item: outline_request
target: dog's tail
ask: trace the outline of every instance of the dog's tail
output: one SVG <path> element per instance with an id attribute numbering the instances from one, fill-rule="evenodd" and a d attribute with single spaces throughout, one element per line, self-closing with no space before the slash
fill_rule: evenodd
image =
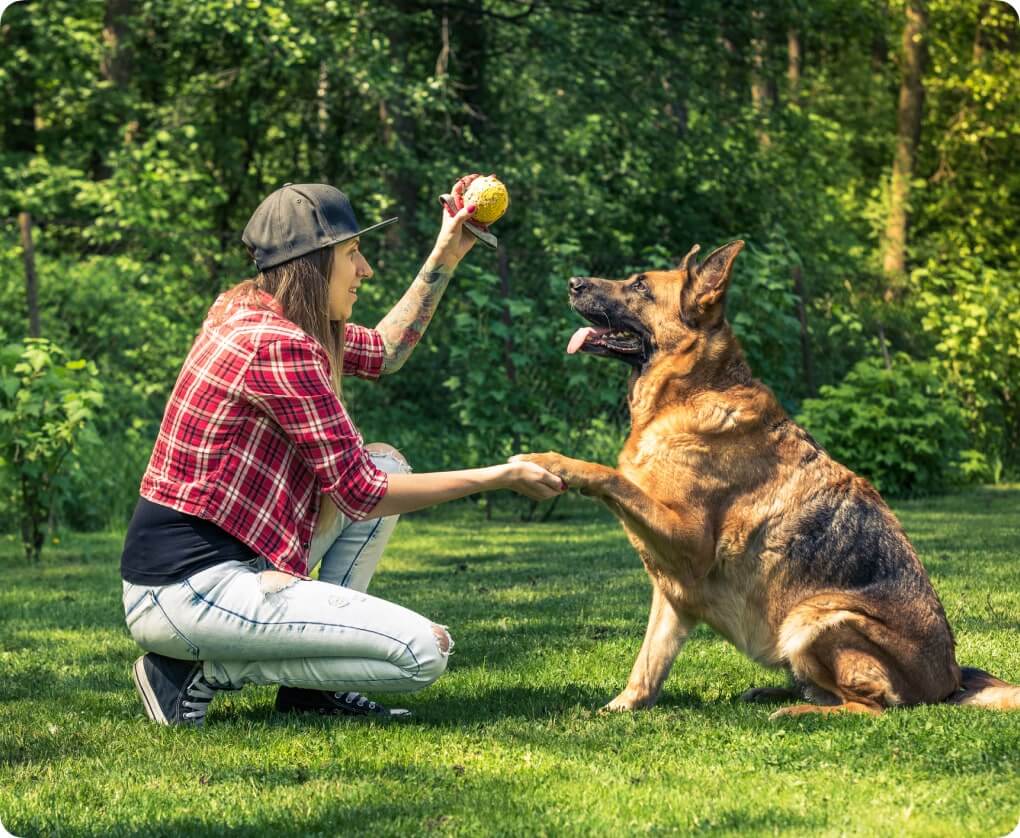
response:
<path id="1" fill-rule="evenodd" d="M 947 703 L 968 706 L 977 706 L 991 709 L 1008 710 L 1020 710 L 1020 685 L 1011 684 L 993 676 L 987 672 L 976 668 L 961 668 L 962 684 L 961 689 L 946 699 Z"/>

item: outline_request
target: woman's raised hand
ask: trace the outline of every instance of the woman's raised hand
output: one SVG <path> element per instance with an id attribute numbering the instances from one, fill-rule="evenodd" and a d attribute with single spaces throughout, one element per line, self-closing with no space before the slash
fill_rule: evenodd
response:
<path id="1" fill-rule="evenodd" d="M 464 206 L 463 193 L 472 181 L 479 177 L 477 172 L 458 179 L 451 192 L 452 204 L 445 200 L 440 231 L 431 255 L 431 261 L 452 270 L 474 245 L 476 237 L 463 228 L 464 222 L 470 219 L 475 209 L 473 205 Z"/>

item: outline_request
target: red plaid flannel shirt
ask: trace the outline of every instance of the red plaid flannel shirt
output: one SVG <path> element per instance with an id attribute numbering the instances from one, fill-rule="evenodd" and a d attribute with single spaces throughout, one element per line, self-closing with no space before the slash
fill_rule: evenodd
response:
<path id="1" fill-rule="evenodd" d="M 372 464 L 360 434 L 330 385 L 330 357 L 316 340 L 284 317 L 276 300 L 261 291 L 257 301 L 229 301 L 221 294 L 210 310 L 182 368 L 168 404 L 139 493 L 146 499 L 213 522 L 284 571 L 304 576 L 321 493 L 326 492 L 344 514 L 355 521 L 366 517 L 388 490 L 387 474 Z M 345 335 L 344 373 L 366 378 L 378 378 L 383 364 L 383 342 L 376 330 L 348 324 Z"/>

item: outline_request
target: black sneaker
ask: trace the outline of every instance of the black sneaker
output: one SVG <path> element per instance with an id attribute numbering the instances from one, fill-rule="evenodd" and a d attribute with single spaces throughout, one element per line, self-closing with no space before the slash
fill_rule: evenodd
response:
<path id="1" fill-rule="evenodd" d="M 155 653 L 148 653 L 137 659 L 133 666 L 133 678 L 148 717 L 159 724 L 202 726 L 210 703 L 217 690 L 203 678 L 201 662 L 172 659 Z"/>
<path id="2" fill-rule="evenodd" d="M 411 718 L 412 714 L 409 709 L 390 708 L 369 699 L 356 692 L 336 693 L 325 691 L 280 686 L 277 693 L 275 707 L 276 711 L 294 713 L 309 712 L 327 715 L 364 717 L 383 720 Z"/>

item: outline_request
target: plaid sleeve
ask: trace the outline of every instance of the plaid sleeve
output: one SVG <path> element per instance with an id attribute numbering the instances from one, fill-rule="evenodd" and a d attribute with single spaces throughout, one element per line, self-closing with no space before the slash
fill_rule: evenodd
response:
<path id="1" fill-rule="evenodd" d="M 377 330 L 353 324 L 346 324 L 344 344 L 343 373 L 369 379 L 377 379 L 381 373 L 384 359 L 384 344 L 381 336 Z"/>
<path id="2" fill-rule="evenodd" d="M 342 404 L 330 386 L 327 355 L 313 339 L 278 338 L 263 343 L 252 357 L 244 376 L 243 389 L 248 400 L 275 421 L 294 446 L 303 462 L 314 472 L 321 490 L 329 495 L 344 514 L 354 520 L 366 518 L 388 490 L 388 475 L 373 464 L 361 437 Z"/>

